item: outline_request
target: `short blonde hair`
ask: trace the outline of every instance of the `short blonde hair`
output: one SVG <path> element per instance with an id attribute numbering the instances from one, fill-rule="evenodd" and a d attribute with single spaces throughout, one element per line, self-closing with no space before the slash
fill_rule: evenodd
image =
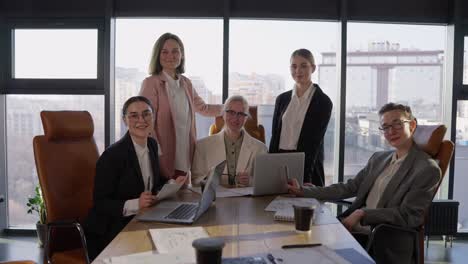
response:
<path id="1" fill-rule="evenodd" d="M 244 109 L 244 113 L 245 113 L 250 116 L 249 111 L 249 105 L 247 101 L 244 96 L 238 95 L 235 95 L 231 96 L 225 101 L 224 106 L 224 111 L 229 110 L 228 107 L 232 102 L 242 102 Z"/>

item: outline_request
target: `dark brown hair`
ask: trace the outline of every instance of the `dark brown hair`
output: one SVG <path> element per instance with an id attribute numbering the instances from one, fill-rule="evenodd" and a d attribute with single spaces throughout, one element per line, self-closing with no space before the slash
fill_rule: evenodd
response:
<path id="1" fill-rule="evenodd" d="M 127 114 L 127 110 L 130 105 L 131 104 L 135 102 L 143 102 L 150 106 L 152 112 L 154 112 L 154 109 L 149 99 L 143 96 L 134 96 L 127 99 L 122 108 L 122 117 L 123 117 Z"/>
<path id="2" fill-rule="evenodd" d="M 389 103 L 386 104 L 382 106 L 378 113 L 380 117 L 381 116 L 385 113 L 390 111 L 397 110 L 401 111 L 409 120 L 415 120 L 415 118 L 413 115 L 410 107 L 406 105 L 389 102 Z"/>

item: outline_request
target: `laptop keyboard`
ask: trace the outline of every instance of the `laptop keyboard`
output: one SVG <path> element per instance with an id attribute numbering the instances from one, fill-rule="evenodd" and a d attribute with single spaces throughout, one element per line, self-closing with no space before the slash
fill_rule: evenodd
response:
<path id="1" fill-rule="evenodd" d="M 182 204 L 180 205 L 168 215 L 164 218 L 169 219 L 189 219 L 193 216 L 194 216 L 198 207 L 198 204 Z"/>

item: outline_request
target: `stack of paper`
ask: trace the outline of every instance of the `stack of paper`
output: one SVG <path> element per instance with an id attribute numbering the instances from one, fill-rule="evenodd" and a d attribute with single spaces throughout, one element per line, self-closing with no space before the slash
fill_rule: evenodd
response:
<path id="1" fill-rule="evenodd" d="M 192 242 L 196 239 L 209 237 L 208 233 L 201 227 L 186 227 L 184 228 L 175 228 L 153 229 L 149 230 L 153 242 L 157 249 L 159 253 L 177 254 L 181 254 L 190 255 L 192 260 L 195 261 L 195 251 L 192 246 Z"/>

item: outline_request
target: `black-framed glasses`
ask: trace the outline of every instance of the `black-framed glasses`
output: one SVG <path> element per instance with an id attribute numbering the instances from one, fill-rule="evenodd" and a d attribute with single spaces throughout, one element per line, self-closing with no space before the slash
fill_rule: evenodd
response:
<path id="1" fill-rule="evenodd" d="M 244 112 L 237 112 L 233 110 L 225 110 L 225 112 L 226 112 L 228 116 L 233 117 L 244 118 L 248 116 L 248 114 Z"/>
<path id="2" fill-rule="evenodd" d="M 384 133 L 388 133 L 392 127 L 393 130 L 399 130 L 403 128 L 404 124 L 410 122 L 410 120 L 399 120 L 394 122 L 390 125 L 383 125 L 380 127 L 379 128 L 380 131 Z"/>
<path id="3" fill-rule="evenodd" d="M 140 116 L 146 121 L 150 121 L 152 118 L 153 113 L 149 110 L 144 110 L 146 111 L 141 112 L 141 114 L 137 112 L 131 112 L 127 114 L 128 119 L 133 122 L 137 122 L 140 118 Z"/>

